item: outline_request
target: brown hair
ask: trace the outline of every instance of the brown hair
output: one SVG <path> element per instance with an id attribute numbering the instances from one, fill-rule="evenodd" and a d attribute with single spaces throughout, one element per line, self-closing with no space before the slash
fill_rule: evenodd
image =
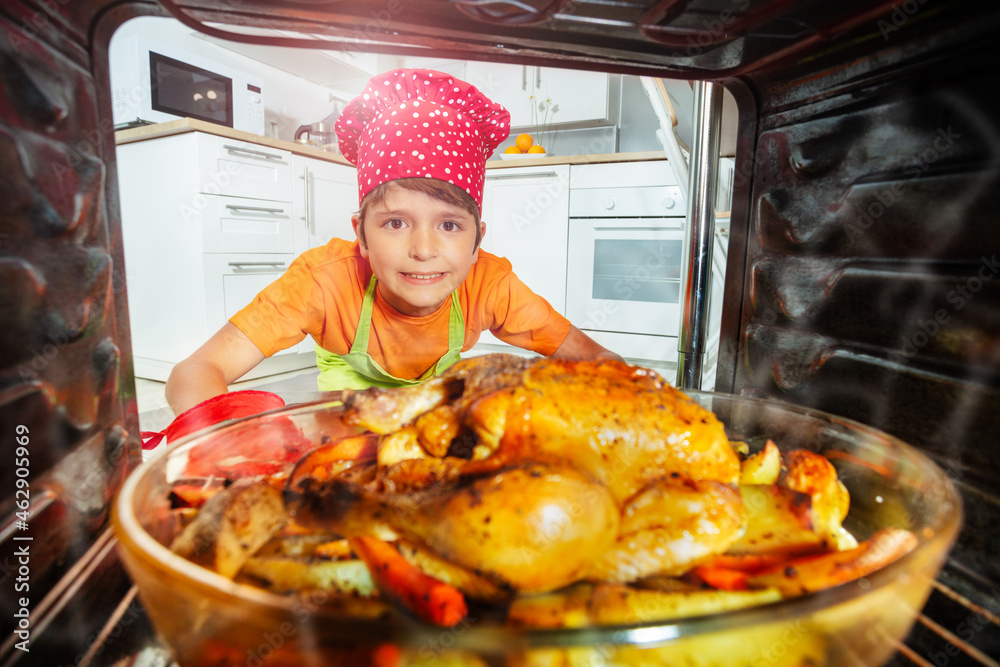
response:
<path id="1" fill-rule="evenodd" d="M 359 240 L 363 245 L 367 245 L 364 227 L 364 222 L 367 211 L 370 206 L 381 204 L 390 191 L 390 187 L 394 184 L 412 191 L 423 193 L 447 204 L 463 208 L 471 214 L 475 220 L 476 236 L 474 249 L 478 248 L 482 239 L 479 208 L 471 196 L 464 190 L 457 186 L 438 179 L 430 178 L 414 178 L 397 179 L 385 182 L 379 185 L 366 195 L 357 214 L 360 220 L 358 228 Z"/>

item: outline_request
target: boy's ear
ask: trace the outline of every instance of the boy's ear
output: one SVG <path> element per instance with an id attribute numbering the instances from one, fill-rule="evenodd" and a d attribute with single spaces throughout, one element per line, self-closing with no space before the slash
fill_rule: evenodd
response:
<path id="1" fill-rule="evenodd" d="M 486 230 L 486 225 L 484 221 L 480 221 L 480 239 L 473 251 L 472 263 L 475 263 L 478 259 L 479 250 L 481 246 L 483 238 L 485 238 Z"/>
<path id="2" fill-rule="evenodd" d="M 352 228 L 359 242 L 359 245 L 362 257 L 366 259 L 368 258 L 368 252 L 363 232 L 362 232 L 361 228 L 363 221 L 358 214 L 353 214 L 351 220 Z"/>

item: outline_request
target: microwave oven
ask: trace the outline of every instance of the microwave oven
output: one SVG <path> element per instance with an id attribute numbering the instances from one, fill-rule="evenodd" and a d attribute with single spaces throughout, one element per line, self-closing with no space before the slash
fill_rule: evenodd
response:
<path id="1" fill-rule="evenodd" d="M 110 50 L 113 116 L 116 129 L 189 117 L 260 135 L 264 134 L 263 84 L 261 79 L 194 54 L 137 35 L 114 41 Z"/>

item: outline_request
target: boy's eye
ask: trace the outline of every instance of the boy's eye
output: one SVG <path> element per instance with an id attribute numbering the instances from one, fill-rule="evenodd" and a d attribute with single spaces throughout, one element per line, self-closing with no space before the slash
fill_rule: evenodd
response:
<path id="1" fill-rule="evenodd" d="M 446 221 L 441 224 L 442 229 L 449 232 L 456 231 L 460 229 L 459 225 L 453 221 Z"/>
<path id="2" fill-rule="evenodd" d="M 399 229 L 404 228 L 405 224 L 402 220 L 398 219 L 390 219 L 384 224 L 388 227 L 392 229 Z"/>

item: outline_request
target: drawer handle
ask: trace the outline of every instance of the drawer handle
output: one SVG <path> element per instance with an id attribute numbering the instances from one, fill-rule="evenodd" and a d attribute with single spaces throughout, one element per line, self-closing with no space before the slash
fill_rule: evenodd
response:
<path id="1" fill-rule="evenodd" d="M 277 261 L 275 262 L 229 262 L 228 265 L 236 269 L 255 268 L 271 267 L 284 269 L 286 267 L 284 262 Z"/>
<path id="2" fill-rule="evenodd" d="M 224 148 L 230 151 L 240 152 L 257 156 L 263 157 L 267 159 L 282 159 L 282 154 L 272 154 L 261 151 L 254 150 L 242 147 L 230 145 L 223 145 Z"/>
<path id="3" fill-rule="evenodd" d="M 648 232 L 671 231 L 679 231 L 681 228 L 680 224 L 675 226 L 667 224 L 660 226 L 597 226 L 593 227 L 594 231 L 599 232 Z"/>
<path id="4" fill-rule="evenodd" d="M 548 171 L 546 172 L 540 172 L 519 174 L 497 175 L 487 175 L 485 180 L 505 180 L 529 178 L 554 177 L 559 175 L 554 171 Z"/>
<path id="5" fill-rule="evenodd" d="M 315 236 L 315 228 L 312 213 L 310 209 L 311 205 L 311 194 L 310 190 L 311 174 L 307 165 L 303 171 L 303 176 L 299 177 L 304 180 L 304 203 L 305 215 L 300 217 L 306 224 L 307 233 Z"/>
<path id="6" fill-rule="evenodd" d="M 236 205 L 226 204 L 226 208 L 235 211 L 248 211 L 272 213 L 283 213 L 286 211 L 282 208 L 275 208 L 259 207 Z"/>

